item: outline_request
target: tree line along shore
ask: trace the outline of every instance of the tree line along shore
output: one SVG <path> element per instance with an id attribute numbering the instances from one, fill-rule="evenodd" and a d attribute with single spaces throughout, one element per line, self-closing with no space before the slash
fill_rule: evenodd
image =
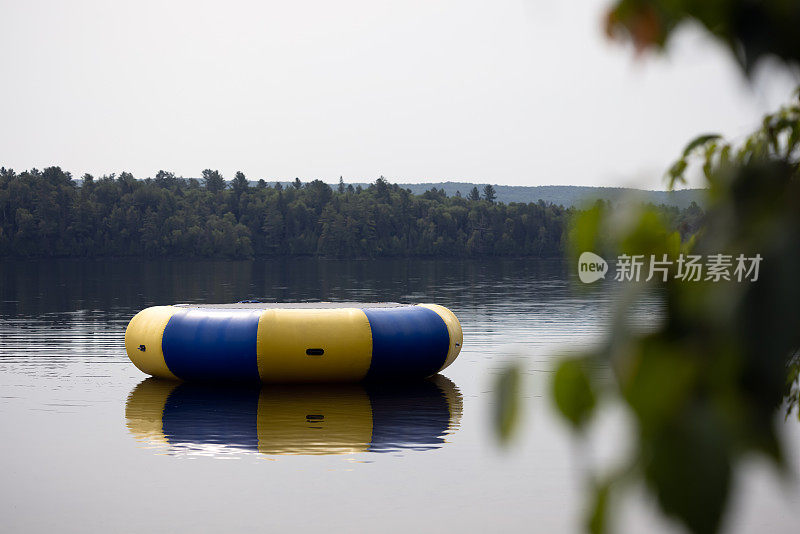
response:
<path id="1" fill-rule="evenodd" d="M 563 256 L 570 220 L 578 210 L 548 203 L 498 203 L 491 185 L 450 196 L 436 187 L 418 195 L 381 177 L 368 187 L 354 187 L 341 182 L 333 187 L 319 180 L 303 183 L 298 179 L 290 186 L 260 180 L 254 185 L 240 172 L 228 183 L 218 171 L 206 169 L 202 179 L 184 179 L 162 170 L 155 177 L 141 180 L 127 172 L 96 178 L 86 173 L 79 182 L 59 167 L 18 172 L 0 166 L 0 257 L 173 257 L 238 258 L 302 255 L 353 258 L 414 256 L 443 257 L 514 256 L 555 258 Z M 658 210 L 683 237 L 695 232 L 702 224 L 703 210 L 693 203 L 686 209 L 659 205 Z"/>

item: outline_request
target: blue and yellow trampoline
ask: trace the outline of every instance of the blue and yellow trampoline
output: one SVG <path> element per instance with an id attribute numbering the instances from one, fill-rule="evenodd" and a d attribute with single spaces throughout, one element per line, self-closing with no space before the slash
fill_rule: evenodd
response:
<path id="1" fill-rule="evenodd" d="M 240 303 L 216 305 L 182 304 L 147 308 L 133 317 L 126 330 L 125 343 L 128 356 L 139 369 L 153 376 L 191 381 L 259 381 L 269 383 L 292 382 L 329 382 L 360 381 L 366 379 L 393 380 L 421 378 L 433 375 L 450 365 L 459 354 L 463 340 L 462 329 L 456 316 L 447 308 L 433 304 L 408 305 L 393 303 L 297 303 L 287 304 Z"/>

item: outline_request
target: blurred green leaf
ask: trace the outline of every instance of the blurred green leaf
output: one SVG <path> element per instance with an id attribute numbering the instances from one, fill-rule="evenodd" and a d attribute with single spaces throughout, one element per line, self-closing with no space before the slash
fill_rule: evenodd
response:
<path id="1" fill-rule="evenodd" d="M 507 443 L 512 436 L 518 422 L 520 411 L 520 390 L 521 374 L 518 364 L 508 366 L 499 373 L 496 379 L 494 388 L 495 398 L 495 412 L 493 420 L 495 429 L 495 434 L 502 443 Z"/>
<path id="2" fill-rule="evenodd" d="M 724 428 L 712 410 L 705 403 L 699 403 L 686 409 L 668 425 L 664 426 L 659 436 L 649 442 L 649 451 L 646 457 L 645 468 L 646 479 L 655 492 L 661 507 L 667 514 L 677 517 L 694 533 L 704 534 L 717 532 L 728 495 L 731 475 L 730 445 Z"/>
<path id="3" fill-rule="evenodd" d="M 666 222 L 662 216 L 655 208 L 643 208 L 629 226 L 624 229 L 624 233 L 618 243 L 618 248 L 620 252 L 631 255 L 639 254 L 647 256 L 652 255 L 671 254 L 674 243 L 668 237 L 673 233 L 668 231 Z"/>
<path id="4" fill-rule="evenodd" d="M 684 408 L 694 386 L 698 371 L 697 353 L 676 353 L 674 348 L 655 339 L 646 339 L 631 349 L 616 362 L 621 391 L 637 416 L 641 430 L 644 435 L 651 435 Z"/>
<path id="5" fill-rule="evenodd" d="M 616 0 L 607 15 L 606 32 L 613 37 L 621 36 L 631 40 L 639 51 L 651 48 L 661 50 L 679 27 L 689 22 L 705 27 L 735 58 L 746 74 L 750 74 L 758 61 L 766 56 L 776 57 L 791 65 L 797 65 L 800 59 L 800 11 L 796 2 L 789 0 L 719 0 L 713 1 L 681 0 Z"/>
<path id="6" fill-rule="evenodd" d="M 603 220 L 605 205 L 599 201 L 587 210 L 577 213 L 573 220 L 570 239 L 573 244 L 572 250 L 576 257 L 581 253 L 587 251 L 592 251 L 602 254 L 604 248 L 601 239 L 601 232 L 600 225 Z"/>
<path id="7" fill-rule="evenodd" d="M 719 140 L 722 137 L 718 134 L 704 134 L 697 137 L 687 144 L 683 152 L 682 159 L 684 159 L 690 156 L 694 150 L 705 145 L 711 141 Z"/>
<path id="8" fill-rule="evenodd" d="M 576 429 L 580 429 L 590 418 L 596 403 L 596 397 L 592 389 L 590 381 L 585 369 L 585 361 L 581 359 L 565 359 L 558 364 L 554 375 L 553 386 L 553 397 L 557 407 L 561 413 Z"/>
<path id="9" fill-rule="evenodd" d="M 666 239 L 666 252 L 670 257 L 675 258 L 681 253 L 681 248 L 682 242 L 680 233 L 676 231 L 669 234 Z"/>
<path id="10" fill-rule="evenodd" d="M 688 165 L 686 160 L 683 158 L 678 159 L 668 171 L 668 189 L 673 190 L 676 183 L 684 184 L 686 181 L 684 175 L 684 173 Z"/>
<path id="11" fill-rule="evenodd" d="M 589 532 L 593 534 L 602 534 L 608 531 L 608 515 L 610 491 L 610 482 L 604 482 L 596 487 L 594 493 L 594 498 L 590 510 L 587 523 Z"/>

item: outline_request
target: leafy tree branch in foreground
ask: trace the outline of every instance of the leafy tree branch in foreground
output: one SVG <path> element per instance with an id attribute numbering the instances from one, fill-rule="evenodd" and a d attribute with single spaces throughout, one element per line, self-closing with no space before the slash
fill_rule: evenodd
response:
<path id="1" fill-rule="evenodd" d="M 634 440 L 629 457 L 610 474 L 588 473 L 591 500 L 586 525 L 593 533 L 609 530 L 611 512 L 625 487 L 642 482 L 663 512 L 696 533 L 714 533 L 722 527 L 732 485 L 747 455 L 767 457 L 780 470 L 786 469 L 785 449 L 776 430 L 783 418 L 797 418 L 800 364 L 800 199 L 800 100 L 764 118 L 762 125 L 742 143 L 734 146 L 717 135 L 703 135 L 691 142 L 666 175 L 671 186 L 681 182 L 698 159 L 708 186 L 704 228 L 687 240 L 676 234 L 657 212 L 646 208 L 625 218 L 600 206 L 576 216 L 571 235 L 572 254 L 594 251 L 604 255 L 635 254 L 669 258 L 674 270 L 680 253 L 763 256 L 758 281 L 689 282 L 677 278 L 672 271 L 666 281 L 630 285 L 616 312 L 605 344 L 595 352 L 559 360 L 552 379 L 552 401 L 562 417 L 582 437 L 593 420 L 599 402 L 620 402 L 632 416 Z M 789 68 L 796 68 L 800 57 L 800 6 L 797 2 L 729 0 L 717 2 L 650 0 L 619 0 L 609 13 L 608 24 L 611 35 L 629 37 L 639 49 L 662 48 L 674 30 L 685 20 L 697 21 L 727 46 L 748 75 L 759 58 L 769 55 L 784 59 Z M 653 331 L 644 334 L 631 330 L 626 321 L 639 297 L 655 287 L 664 296 L 665 318 Z M 506 440 L 514 429 L 506 410 L 519 411 L 504 384 L 515 384 L 520 371 L 512 366 L 498 378 L 498 435 Z M 611 377 L 598 375 L 597 369 L 611 369 Z"/>

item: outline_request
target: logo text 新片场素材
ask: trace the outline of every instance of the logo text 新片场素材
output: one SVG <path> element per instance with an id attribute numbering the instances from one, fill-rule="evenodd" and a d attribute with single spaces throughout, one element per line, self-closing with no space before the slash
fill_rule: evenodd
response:
<path id="1" fill-rule="evenodd" d="M 660 258 L 655 255 L 632 255 L 622 254 L 616 258 L 614 280 L 632 282 L 656 280 L 666 282 L 672 274 L 672 279 L 690 282 L 710 281 L 715 282 L 723 281 L 754 282 L 758 280 L 762 257 L 759 253 L 753 256 L 725 254 L 712 254 L 706 255 L 680 254 L 676 259 L 670 259 L 667 254 L 662 254 Z M 605 278 L 609 268 L 608 262 L 599 255 L 588 251 L 582 253 L 578 260 L 578 276 L 582 283 L 589 284 Z"/>

